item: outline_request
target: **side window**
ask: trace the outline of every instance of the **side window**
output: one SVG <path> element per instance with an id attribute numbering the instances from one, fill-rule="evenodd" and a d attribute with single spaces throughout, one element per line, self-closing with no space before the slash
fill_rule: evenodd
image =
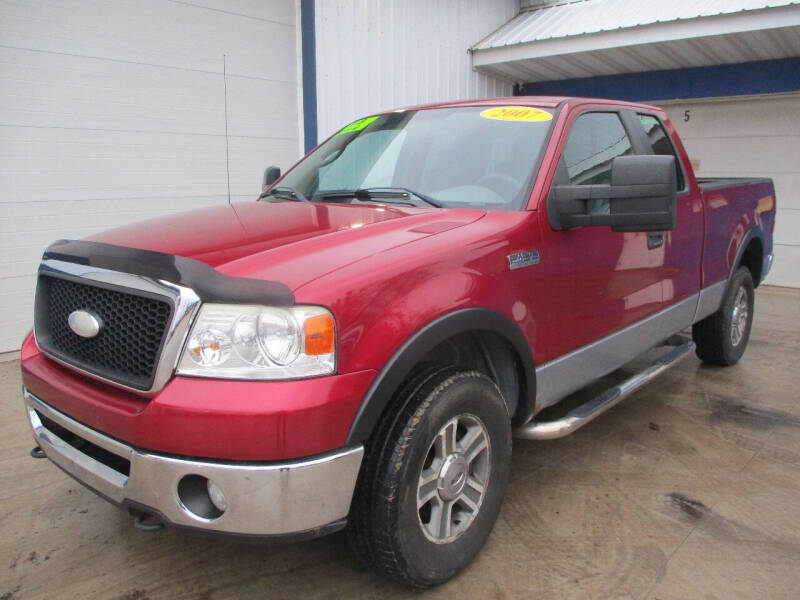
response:
<path id="1" fill-rule="evenodd" d="M 572 185 L 610 184 L 612 163 L 615 157 L 632 154 L 632 146 L 618 115 L 610 112 L 581 113 L 573 122 L 562 155 Z"/>
<path id="2" fill-rule="evenodd" d="M 659 120 L 655 116 L 644 114 L 639 114 L 639 121 L 643 128 L 652 146 L 654 154 L 659 155 L 671 155 L 675 157 L 677 189 L 681 191 L 685 189 L 685 181 L 679 158 L 669 137 Z"/>

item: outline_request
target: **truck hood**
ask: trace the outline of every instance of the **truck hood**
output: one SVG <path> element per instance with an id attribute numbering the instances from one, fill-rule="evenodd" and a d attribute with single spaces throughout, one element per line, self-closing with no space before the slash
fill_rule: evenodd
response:
<path id="1" fill-rule="evenodd" d="M 170 215 L 107 231 L 87 239 L 93 241 L 178 255 L 202 261 L 228 275 L 279 281 L 293 290 L 325 274 L 358 260 L 416 240 L 474 222 L 487 214 L 481 209 L 443 209 L 390 206 L 307 203 L 282 201 L 232 204 Z"/>

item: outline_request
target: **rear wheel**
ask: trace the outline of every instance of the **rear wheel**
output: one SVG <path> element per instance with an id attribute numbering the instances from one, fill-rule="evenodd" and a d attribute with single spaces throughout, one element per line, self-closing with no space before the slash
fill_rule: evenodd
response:
<path id="1" fill-rule="evenodd" d="M 727 291 L 720 308 L 716 313 L 693 325 L 693 338 L 697 346 L 697 354 L 704 362 L 722 366 L 734 365 L 742 356 L 748 343 L 752 324 L 754 308 L 754 287 L 751 273 L 747 267 L 740 267 L 736 272 Z"/>
<path id="2" fill-rule="evenodd" d="M 386 575 L 414 587 L 423 588 L 442 583 L 460 571 L 476 556 L 491 531 L 502 503 L 510 467 L 511 449 L 510 419 L 504 400 L 493 382 L 479 372 L 462 372 L 446 368 L 427 373 L 422 384 L 407 386 L 405 397 L 398 399 L 403 409 L 389 417 L 384 446 L 377 453 L 374 446 L 368 453 L 352 510 L 350 538 L 358 554 L 371 553 L 370 562 Z"/>

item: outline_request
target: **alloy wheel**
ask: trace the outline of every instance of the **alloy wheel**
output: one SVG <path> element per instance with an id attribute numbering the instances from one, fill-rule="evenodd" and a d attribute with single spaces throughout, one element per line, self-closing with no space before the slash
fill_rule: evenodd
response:
<path id="1" fill-rule="evenodd" d="M 464 414 L 449 420 L 437 433 L 428 451 L 419 477 L 417 491 L 417 506 L 420 524 L 426 537 L 434 543 L 450 543 L 465 532 L 477 516 L 485 496 L 490 474 L 490 456 L 491 450 L 488 433 L 483 423 L 474 415 Z"/>

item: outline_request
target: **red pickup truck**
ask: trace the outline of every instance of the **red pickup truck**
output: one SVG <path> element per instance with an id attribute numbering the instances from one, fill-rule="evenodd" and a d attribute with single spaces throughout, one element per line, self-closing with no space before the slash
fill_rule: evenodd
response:
<path id="1" fill-rule="evenodd" d="M 479 552 L 498 515 L 509 474 L 512 436 L 543 440 L 569 434 L 694 350 L 705 362 L 731 366 L 745 351 L 753 317 L 754 292 L 772 263 L 775 196 L 770 179 L 697 179 L 671 123 L 660 109 L 642 104 L 578 98 L 517 97 L 416 107 L 369 116 L 342 128 L 283 175 L 269 167 L 259 201 L 203 209 L 117 229 L 79 241 L 58 240 L 45 251 L 39 270 L 33 333 L 22 346 L 23 394 L 39 457 L 45 456 L 93 491 L 133 512 L 140 529 L 163 524 L 238 536 L 304 538 L 346 529 L 355 553 L 389 576 L 416 587 L 435 585 L 456 574 Z M 607 376 L 646 352 L 646 365 L 590 395 Z"/>

